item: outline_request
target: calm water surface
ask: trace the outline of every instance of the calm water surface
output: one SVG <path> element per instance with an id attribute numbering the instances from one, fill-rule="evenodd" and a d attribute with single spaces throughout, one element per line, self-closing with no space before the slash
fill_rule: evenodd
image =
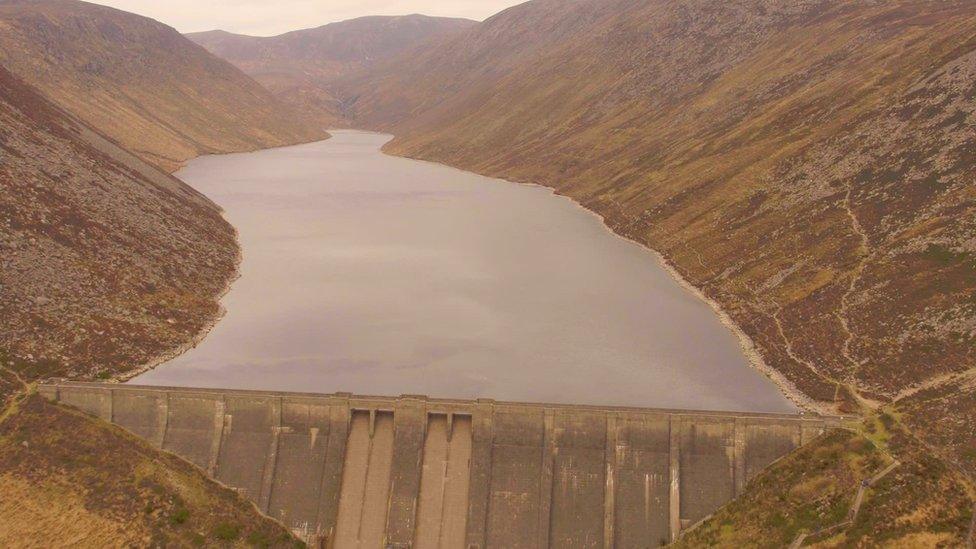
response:
<path id="1" fill-rule="evenodd" d="M 407 393 L 460 398 L 485 397 L 508 400 L 788 412 L 794 409 L 766 377 L 749 367 L 737 341 L 708 306 L 680 287 L 647 251 L 610 233 L 596 216 L 545 189 L 508 183 L 433 164 L 386 156 L 378 151 L 388 136 L 355 132 L 335 132 L 332 140 L 290 148 L 196 159 L 177 175 L 225 208 L 227 218 L 239 230 L 244 256 L 240 277 L 223 301 L 228 314 L 196 349 L 132 381 L 141 384 L 398 395 Z"/>

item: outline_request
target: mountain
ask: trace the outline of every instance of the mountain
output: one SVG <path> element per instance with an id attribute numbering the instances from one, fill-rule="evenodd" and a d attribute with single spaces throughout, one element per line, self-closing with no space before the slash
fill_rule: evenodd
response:
<path id="1" fill-rule="evenodd" d="M 333 86 L 355 125 L 395 133 L 387 152 L 448 164 L 488 175 L 549 186 L 603 216 L 613 230 L 659 251 L 681 275 L 720 305 L 751 339 L 781 385 L 814 408 L 852 413 L 886 409 L 901 427 L 971 479 L 976 472 L 976 168 L 976 12 L 969 1 L 734 0 L 727 2 L 655 0 L 536 0 L 507 10 L 473 28 L 339 79 Z"/>
<path id="2" fill-rule="evenodd" d="M 148 18 L 97 5 L 71 0 L 8 0 L 0 3 L 0 65 L 43 92 L 48 98 L 149 162 L 172 171 L 185 161 L 201 154 L 250 150 L 326 138 L 322 128 L 275 98 L 265 89 L 231 65 L 206 52 L 173 29 Z"/>
<path id="3" fill-rule="evenodd" d="M 317 115 L 328 124 L 341 119 L 341 103 L 330 91 L 332 81 L 345 75 L 374 65 L 428 41 L 456 34 L 475 25 L 473 20 L 408 15 L 364 17 L 270 37 L 257 37 L 214 31 L 187 34 L 189 38 L 218 56 L 231 62 L 269 89 L 282 100 Z"/>
<path id="4" fill-rule="evenodd" d="M 222 217 L 219 207 L 165 171 L 198 154 L 251 149 L 323 138 L 323 133 L 230 64 L 216 58 L 167 27 L 144 18 L 80 2 L 5 2 L 0 2 L 0 493 L 0 546 L 232 546 L 293 547 L 300 543 L 280 524 L 264 516 L 241 496 L 206 479 L 202 471 L 98 420 L 32 395 L 35 380 L 46 377 L 118 379 L 192 344 L 219 315 L 218 299 L 237 271 L 238 250 L 235 231 Z"/>
<path id="5" fill-rule="evenodd" d="M 220 208 L 182 182 L 150 165 L 53 103 L 5 69 L 0 68 L 0 404 L 23 383 L 43 377 L 108 378 L 152 361 L 193 341 L 219 313 L 218 298 L 236 271 L 237 250 L 235 230 L 222 218 Z"/>

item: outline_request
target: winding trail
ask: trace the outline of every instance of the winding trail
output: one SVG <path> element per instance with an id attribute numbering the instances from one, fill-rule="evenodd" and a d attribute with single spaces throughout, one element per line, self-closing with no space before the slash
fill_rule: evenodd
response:
<path id="1" fill-rule="evenodd" d="M 767 313 L 773 320 L 777 328 L 778 334 L 784 343 L 784 348 L 789 358 L 809 369 L 814 376 L 835 384 L 839 389 L 840 383 L 823 372 L 819 371 L 813 363 L 806 359 L 800 356 L 794 351 L 792 342 L 786 334 L 780 316 L 783 309 L 778 303 L 774 303 L 776 310 L 773 314 Z M 809 399 L 807 406 L 815 411 L 826 413 L 832 413 L 832 411 L 818 404 L 816 400 Z"/>
<path id="2" fill-rule="evenodd" d="M 22 390 L 13 394 L 6 405 L 0 411 L 0 423 L 2 423 L 16 411 L 19 404 L 30 395 L 33 389 L 32 385 L 24 380 L 17 372 L 4 366 L 0 366 L 0 372 L 8 373 L 22 385 Z"/>
<path id="3" fill-rule="evenodd" d="M 0 366 L 0 370 L 10 374 L 20 383 L 25 391 L 30 391 L 30 385 L 15 371 L 4 366 Z"/>
<path id="4" fill-rule="evenodd" d="M 865 497 L 867 489 L 873 486 L 895 469 L 902 464 L 896 458 L 882 448 L 877 448 L 891 461 L 886 467 L 874 475 L 860 482 L 851 506 L 844 520 L 835 524 L 827 526 L 815 531 L 806 533 L 800 533 L 789 547 L 791 549 L 799 549 L 808 538 L 818 537 L 835 532 L 853 525 L 858 516 Z"/>
<path id="5" fill-rule="evenodd" d="M 819 377 L 824 377 L 822 373 L 818 371 L 814 364 L 808 360 L 801 357 L 794 351 L 792 342 L 786 334 L 786 333 L 779 315 L 782 313 L 782 305 L 776 304 L 777 309 L 774 313 L 770 315 L 777 327 L 778 334 L 784 342 L 787 355 L 794 361 L 807 367 L 813 373 Z"/>
<path id="6" fill-rule="evenodd" d="M 954 372 L 934 377 L 915 385 L 902 390 L 893 397 L 892 401 L 897 402 L 903 399 L 908 398 L 923 391 L 956 381 L 962 381 L 968 378 L 972 378 L 976 379 L 976 367 L 960 372 Z"/>
<path id="7" fill-rule="evenodd" d="M 851 364 L 852 368 L 849 378 L 852 385 L 855 381 L 863 362 L 856 359 L 851 352 L 851 345 L 856 337 L 851 328 L 849 316 L 850 299 L 862 277 L 868 261 L 872 254 L 868 237 L 851 206 L 851 195 L 853 189 L 849 188 L 842 203 L 845 210 L 850 220 L 853 231 L 860 239 L 860 260 L 855 268 L 847 289 L 841 298 L 841 303 L 836 315 L 846 335 L 841 351 L 842 356 Z"/>

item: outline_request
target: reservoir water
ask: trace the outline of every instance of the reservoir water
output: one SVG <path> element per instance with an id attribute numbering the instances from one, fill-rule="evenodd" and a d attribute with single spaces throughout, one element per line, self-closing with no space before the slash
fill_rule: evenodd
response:
<path id="1" fill-rule="evenodd" d="M 678 284 L 648 251 L 611 233 L 596 216 L 546 189 L 487 178 L 440 165 L 383 155 L 379 149 L 390 136 L 342 131 L 328 141 L 286 148 L 195 159 L 176 175 L 224 207 L 227 219 L 238 229 L 243 253 L 240 277 L 222 301 L 227 314 L 195 349 L 133 380 L 137 384 L 392 395 L 404 394 L 539 402 L 762 411 L 794 411 L 773 383 L 749 365 L 735 336 L 722 324 L 710 307 Z"/>

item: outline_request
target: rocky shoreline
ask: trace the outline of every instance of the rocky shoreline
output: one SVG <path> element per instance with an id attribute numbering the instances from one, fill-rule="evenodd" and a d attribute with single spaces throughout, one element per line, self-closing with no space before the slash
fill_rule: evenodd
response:
<path id="1" fill-rule="evenodd" d="M 221 302 L 241 275 L 240 266 L 243 260 L 243 253 L 237 231 L 234 227 L 234 238 L 237 249 L 234 262 L 234 268 L 221 291 L 216 294 L 214 299 L 218 305 L 218 309 L 215 315 L 205 323 L 192 339 L 175 348 L 161 353 L 147 362 L 136 368 L 113 377 L 111 381 L 124 383 L 176 358 L 193 349 L 203 341 L 226 314 L 226 309 Z"/>

